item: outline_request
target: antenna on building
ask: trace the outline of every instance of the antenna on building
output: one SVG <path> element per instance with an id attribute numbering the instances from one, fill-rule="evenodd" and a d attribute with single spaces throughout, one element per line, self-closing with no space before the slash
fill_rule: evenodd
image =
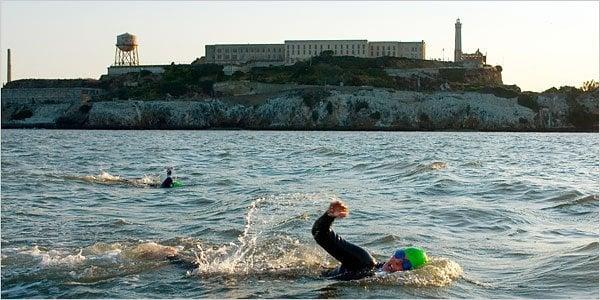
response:
<path id="1" fill-rule="evenodd" d="M 137 37 L 134 35 L 127 33 L 122 34 L 118 35 L 117 38 L 114 66 L 135 66 L 139 65 Z"/>

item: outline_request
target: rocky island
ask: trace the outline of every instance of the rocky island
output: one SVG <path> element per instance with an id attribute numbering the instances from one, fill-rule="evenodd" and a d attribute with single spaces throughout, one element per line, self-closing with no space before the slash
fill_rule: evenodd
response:
<path id="1" fill-rule="evenodd" d="M 287 130 L 445 130 L 504 131 L 598 131 L 598 82 L 591 82 L 581 88 L 570 87 L 552 88 L 540 93 L 522 91 L 517 85 L 503 85 L 500 66 L 485 66 L 470 68 L 449 62 L 390 57 L 368 58 L 329 55 L 325 53 L 306 62 L 299 62 L 290 66 L 256 67 L 246 71 L 225 75 L 222 65 L 199 63 L 167 66 L 161 75 L 145 71 L 114 76 L 103 75 L 100 79 L 45 80 L 39 79 L 28 79 L 9 82 L 2 89 L 2 128 L 127 129 L 220 129 Z"/>

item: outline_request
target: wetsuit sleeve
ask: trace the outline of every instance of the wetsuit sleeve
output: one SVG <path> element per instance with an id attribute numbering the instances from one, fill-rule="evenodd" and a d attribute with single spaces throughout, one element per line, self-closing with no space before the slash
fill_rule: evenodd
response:
<path id="1" fill-rule="evenodd" d="M 345 240 L 334 232 L 331 228 L 334 218 L 329 216 L 326 213 L 316 220 L 312 228 L 312 234 L 316 242 L 331 255 L 336 259 L 342 263 L 342 267 L 350 271 L 356 271 L 368 268 L 373 268 L 376 264 L 375 260 L 367 251 L 360 247 Z"/>
<path id="2" fill-rule="evenodd" d="M 161 188 L 168 188 L 172 187 L 173 181 L 171 177 L 167 177 L 163 182 L 161 185 Z"/>
<path id="3" fill-rule="evenodd" d="M 186 258 L 183 257 L 179 255 L 174 255 L 176 256 L 170 256 L 166 258 L 173 264 L 181 267 L 187 269 L 192 270 L 199 267 L 198 263 L 192 259 Z"/>

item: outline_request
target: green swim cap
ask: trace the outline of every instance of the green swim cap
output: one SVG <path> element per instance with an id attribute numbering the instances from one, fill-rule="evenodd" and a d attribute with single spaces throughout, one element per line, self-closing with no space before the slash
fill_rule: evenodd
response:
<path id="1" fill-rule="evenodd" d="M 420 268 L 428 262 L 428 258 L 426 252 L 422 248 L 416 247 L 407 247 L 396 250 L 394 257 L 398 259 L 409 260 L 407 261 L 411 263 L 403 264 L 403 270 L 410 270 Z"/>

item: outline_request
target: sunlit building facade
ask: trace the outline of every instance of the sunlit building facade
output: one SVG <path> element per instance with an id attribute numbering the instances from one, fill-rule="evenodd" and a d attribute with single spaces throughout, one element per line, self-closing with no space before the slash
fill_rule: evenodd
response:
<path id="1" fill-rule="evenodd" d="M 388 56 L 393 57 L 402 57 L 418 59 L 425 59 L 425 41 L 415 42 L 385 41 L 370 42 L 367 40 L 287 40 L 282 44 L 226 44 L 206 45 L 206 53 L 205 62 L 227 65 L 240 65 L 256 63 L 267 63 L 275 65 L 285 64 L 289 65 L 300 61 L 304 61 L 321 54 L 325 51 L 331 51 L 332 56 L 349 56 L 369 58 Z"/>

